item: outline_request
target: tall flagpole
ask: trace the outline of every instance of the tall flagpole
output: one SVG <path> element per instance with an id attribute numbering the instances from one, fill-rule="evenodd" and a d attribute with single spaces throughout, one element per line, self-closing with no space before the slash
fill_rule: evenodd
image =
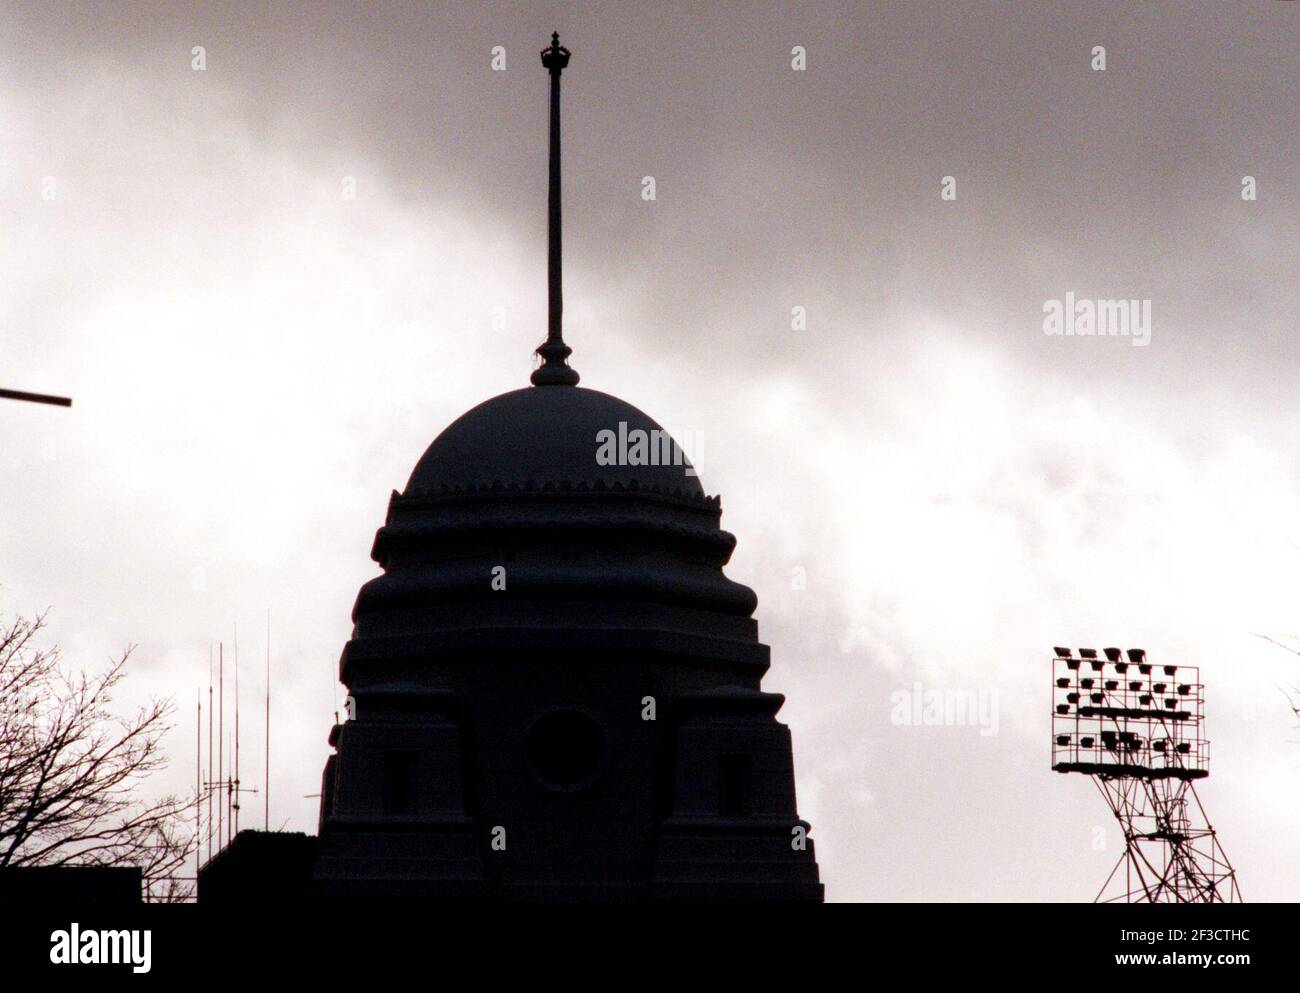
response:
<path id="1" fill-rule="evenodd" d="M 574 387 L 579 381 L 579 374 L 565 362 L 573 350 L 563 342 L 562 334 L 563 295 L 562 290 L 561 171 L 560 76 L 570 59 L 571 51 L 559 45 L 558 33 L 553 33 L 551 46 L 541 52 L 541 62 L 550 74 L 549 177 L 548 198 L 548 333 L 546 341 L 535 351 L 545 361 L 532 373 L 531 382 L 537 386 L 561 385 Z"/>

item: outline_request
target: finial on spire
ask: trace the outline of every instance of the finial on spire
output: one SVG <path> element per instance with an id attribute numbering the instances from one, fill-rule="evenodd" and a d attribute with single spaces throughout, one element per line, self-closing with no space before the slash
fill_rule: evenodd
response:
<path id="1" fill-rule="evenodd" d="M 542 64 L 554 75 L 558 75 L 567 65 L 571 54 L 567 48 L 559 45 L 558 32 L 553 32 L 551 45 L 541 52 Z"/>
<path id="2" fill-rule="evenodd" d="M 559 44 L 558 32 L 553 32 L 551 46 L 540 53 L 543 66 L 548 70 L 550 77 L 549 189 L 548 196 L 549 219 L 548 286 L 548 335 L 546 341 L 535 350 L 544 363 L 532 373 L 531 382 L 535 385 L 577 385 L 580 375 L 566 364 L 566 360 L 572 351 L 564 342 L 562 336 L 561 197 L 560 162 L 560 74 L 569 63 L 570 51 Z"/>

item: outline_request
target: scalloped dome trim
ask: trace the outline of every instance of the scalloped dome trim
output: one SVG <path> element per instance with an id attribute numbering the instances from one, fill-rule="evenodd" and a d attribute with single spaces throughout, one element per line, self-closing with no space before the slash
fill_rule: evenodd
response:
<path id="1" fill-rule="evenodd" d="M 528 480 L 522 483 L 495 480 L 491 483 L 458 485 L 443 484 L 435 488 L 409 488 L 405 493 L 393 492 L 393 497 L 405 501 L 415 498 L 452 498 L 481 495 L 514 494 L 589 493 L 630 493 L 652 495 L 690 506 L 721 510 L 720 496 L 701 495 L 682 488 L 670 488 L 632 480 L 627 483 L 598 480 L 592 483 L 585 482 Z"/>

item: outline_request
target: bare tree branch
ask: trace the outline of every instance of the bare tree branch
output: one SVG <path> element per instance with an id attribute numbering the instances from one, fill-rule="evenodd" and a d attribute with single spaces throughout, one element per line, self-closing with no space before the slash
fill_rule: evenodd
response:
<path id="1" fill-rule="evenodd" d="M 144 780 L 167 765 L 161 746 L 174 708 L 170 700 L 153 699 L 128 718 L 115 717 L 110 707 L 114 689 L 125 676 L 130 647 L 99 676 L 65 672 L 57 648 L 38 648 L 37 636 L 45 627 L 46 612 L 29 619 L 20 617 L 0 630 L 0 868 L 45 865 L 134 865 L 143 871 L 148 899 L 185 899 L 192 887 L 177 876 L 194 844 L 183 825 L 191 801 L 173 796 L 149 801 L 140 792 Z"/>

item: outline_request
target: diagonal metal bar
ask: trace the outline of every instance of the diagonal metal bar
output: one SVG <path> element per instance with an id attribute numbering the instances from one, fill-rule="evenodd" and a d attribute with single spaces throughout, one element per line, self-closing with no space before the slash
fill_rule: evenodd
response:
<path id="1" fill-rule="evenodd" d="M 68 407 L 72 405 L 72 398 L 6 389 L 0 389 L 0 398 L 31 402 Z"/>

